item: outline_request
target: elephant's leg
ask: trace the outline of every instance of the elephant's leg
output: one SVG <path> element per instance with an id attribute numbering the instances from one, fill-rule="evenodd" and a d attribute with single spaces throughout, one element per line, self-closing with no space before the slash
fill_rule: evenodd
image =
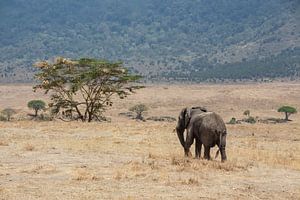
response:
<path id="1" fill-rule="evenodd" d="M 204 146 L 204 157 L 205 159 L 210 160 L 211 159 L 210 154 L 210 146 Z"/>
<path id="2" fill-rule="evenodd" d="M 221 154 L 221 161 L 223 162 L 227 160 L 227 158 L 225 148 L 221 147 L 221 152 L 220 150 Z"/>
<path id="3" fill-rule="evenodd" d="M 200 140 L 198 139 L 196 139 L 195 155 L 196 160 L 197 159 L 200 159 L 201 155 L 201 148 L 202 144 Z"/>

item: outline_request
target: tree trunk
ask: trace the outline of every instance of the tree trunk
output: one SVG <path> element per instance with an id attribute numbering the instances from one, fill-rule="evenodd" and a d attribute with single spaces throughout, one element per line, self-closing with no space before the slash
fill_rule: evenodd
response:
<path id="1" fill-rule="evenodd" d="M 79 119 L 81 119 L 83 123 L 85 120 L 85 119 L 82 115 L 80 111 L 77 106 L 74 106 L 79 117 Z"/>
<path id="2" fill-rule="evenodd" d="M 289 116 L 287 112 L 285 112 L 285 120 L 288 121 L 288 116 Z"/>
<path id="3" fill-rule="evenodd" d="M 88 122 L 91 122 L 93 118 L 93 116 L 92 112 L 88 112 Z"/>
<path id="4" fill-rule="evenodd" d="M 143 120 L 143 118 L 142 113 L 137 113 L 137 115 L 136 119 Z"/>
<path id="5" fill-rule="evenodd" d="M 37 117 L 38 115 L 38 109 L 35 109 L 35 115 L 33 116 Z"/>

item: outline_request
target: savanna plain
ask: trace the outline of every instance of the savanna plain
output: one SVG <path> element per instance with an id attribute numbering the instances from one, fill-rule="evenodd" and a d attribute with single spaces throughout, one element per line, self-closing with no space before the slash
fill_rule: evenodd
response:
<path id="1" fill-rule="evenodd" d="M 0 85 L 0 109 L 7 107 L 15 108 L 18 113 L 11 122 L 0 122 L 0 199 L 6 200 L 23 199 L 61 199 L 65 200 L 90 199 L 278 199 L 300 199 L 300 114 L 291 115 L 289 123 L 267 124 L 263 123 L 226 125 L 228 130 L 227 149 L 228 162 L 222 163 L 219 158 L 208 161 L 203 159 L 185 158 L 181 145 L 174 130 L 176 122 L 137 121 L 118 114 L 139 103 L 144 103 L 149 109 L 145 116 L 170 116 L 176 118 L 183 107 L 190 106 L 203 106 L 212 111 L 219 113 L 226 123 L 233 117 L 241 119 L 246 117 L 242 114 L 246 110 L 250 110 L 251 116 L 261 118 L 284 118 L 283 113 L 278 113 L 277 109 L 283 105 L 292 105 L 300 110 L 300 83 L 281 83 L 225 85 L 150 85 L 123 100 L 115 99 L 114 104 L 105 114 L 112 122 L 94 122 L 90 123 L 53 121 L 35 121 L 24 119 L 28 113 L 33 113 L 27 107 L 27 102 L 33 99 L 42 99 L 49 102 L 49 97 L 40 92 L 33 94 L 31 85 Z M 211 152 L 213 156 L 216 151 L 216 146 Z"/>

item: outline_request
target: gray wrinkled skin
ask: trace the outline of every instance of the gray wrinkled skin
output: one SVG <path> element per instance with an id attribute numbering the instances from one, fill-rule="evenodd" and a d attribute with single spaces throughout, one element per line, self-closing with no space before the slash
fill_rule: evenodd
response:
<path id="1" fill-rule="evenodd" d="M 207 112 L 207 110 L 202 108 L 184 108 L 180 113 L 176 129 L 179 140 L 184 149 L 185 154 L 187 157 L 190 153 L 190 148 L 194 141 L 196 141 L 195 156 L 196 158 L 200 158 L 201 152 L 201 147 L 203 143 L 204 149 L 204 158 L 210 160 L 210 148 L 216 145 L 220 148 L 216 155 L 217 157 L 219 150 L 221 153 L 221 158 L 222 162 L 227 159 L 225 150 L 226 144 L 226 137 L 227 133 L 225 124 L 220 116 L 213 112 Z M 186 141 L 184 141 L 184 135 L 185 128 L 187 131 Z"/>

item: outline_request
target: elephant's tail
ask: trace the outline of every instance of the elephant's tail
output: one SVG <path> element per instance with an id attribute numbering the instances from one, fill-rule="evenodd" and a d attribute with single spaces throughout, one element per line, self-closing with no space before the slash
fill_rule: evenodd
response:
<path id="1" fill-rule="evenodd" d="M 219 134 L 220 136 L 218 147 L 219 147 L 216 153 L 215 158 L 215 160 L 218 156 L 220 152 L 222 144 L 221 145 L 222 141 L 222 135 L 227 133 L 226 132 L 225 130 L 224 132 L 222 132 Z"/>

